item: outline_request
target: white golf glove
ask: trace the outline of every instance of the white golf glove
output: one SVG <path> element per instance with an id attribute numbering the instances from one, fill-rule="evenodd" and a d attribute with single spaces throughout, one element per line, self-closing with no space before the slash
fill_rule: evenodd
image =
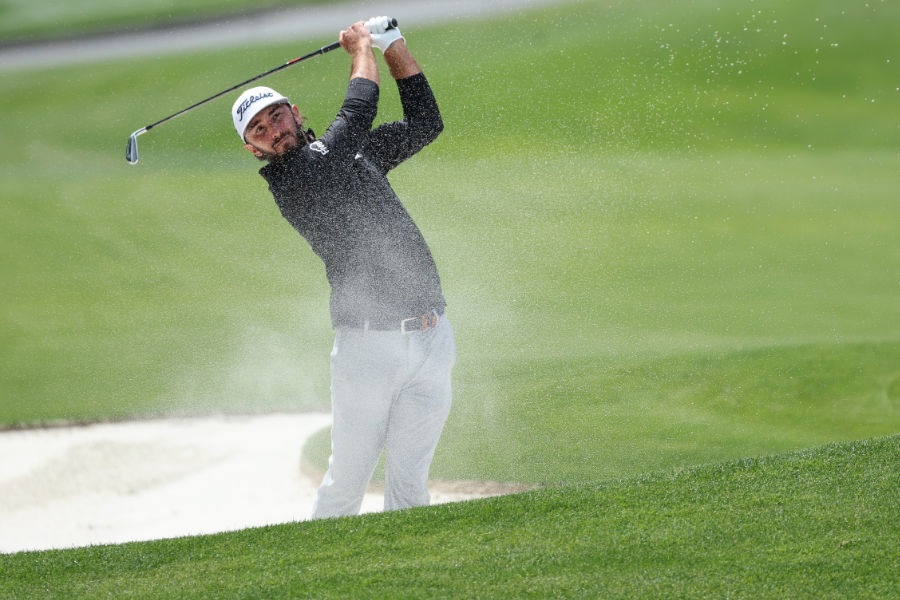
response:
<path id="1" fill-rule="evenodd" d="M 392 19 L 386 16 L 374 17 L 365 22 L 364 26 L 369 30 L 374 44 L 384 53 L 393 43 L 399 39 L 406 40 L 401 34 L 398 28 L 387 29 Z"/>

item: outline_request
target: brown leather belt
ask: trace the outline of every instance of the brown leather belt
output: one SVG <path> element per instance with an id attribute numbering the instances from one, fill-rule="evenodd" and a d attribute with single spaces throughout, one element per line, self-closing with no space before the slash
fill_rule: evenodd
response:
<path id="1" fill-rule="evenodd" d="M 416 332 L 425 331 L 436 327 L 439 321 L 440 315 L 435 311 L 431 311 L 433 312 L 401 320 L 400 325 L 400 330 L 402 334 L 406 334 Z"/>
<path id="2" fill-rule="evenodd" d="M 366 321 L 362 324 L 364 329 L 383 331 L 400 331 L 403 335 L 407 334 L 425 331 L 436 328 L 444 311 L 432 310 L 430 312 L 399 320 L 376 320 Z"/>

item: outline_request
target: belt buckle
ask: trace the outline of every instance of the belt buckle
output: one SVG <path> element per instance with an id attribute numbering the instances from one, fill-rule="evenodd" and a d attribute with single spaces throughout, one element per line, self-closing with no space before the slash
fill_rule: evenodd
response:
<path id="1" fill-rule="evenodd" d="M 437 326 L 438 318 L 437 312 L 431 311 L 433 312 L 401 320 L 401 333 L 405 335 L 410 333 L 427 331 L 429 329 Z M 408 328 L 407 324 L 412 322 L 412 323 Z"/>

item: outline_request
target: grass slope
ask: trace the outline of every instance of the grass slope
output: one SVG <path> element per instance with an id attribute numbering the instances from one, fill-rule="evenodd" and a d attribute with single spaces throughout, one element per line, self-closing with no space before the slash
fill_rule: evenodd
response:
<path id="1" fill-rule="evenodd" d="M 833 444 L 800 452 L 658 473 L 594 485 L 555 487 L 502 498 L 336 520 L 283 525 L 210 536 L 57 551 L 0 556 L 0 597 L 9 598 L 229 598 L 588 598 L 890 598 L 900 584 L 900 529 L 896 519 L 899 485 L 900 435 L 851 443 Z"/>

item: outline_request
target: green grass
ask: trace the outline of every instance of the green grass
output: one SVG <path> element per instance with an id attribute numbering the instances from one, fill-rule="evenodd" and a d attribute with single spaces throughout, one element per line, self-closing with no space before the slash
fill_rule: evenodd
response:
<path id="1" fill-rule="evenodd" d="M 436 143 L 394 173 L 391 181 L 428 238 L 442 275 L 459 349 L 453 410 L 435 457 L 433 477 L 548 484 L 561 487 L 486 503 L 348 520 L 341 534 L 356 540 L 347 554 L 324 523 L 173 542 L 27 556 L 21 569 L 49 564 L 86 594 L 138 577 L 147 593 L 222 584 L 237 597 L 344 578 L 318 569 L 334 559 L 374 579 L 373 590 L 418 578 L 435 590 L 451 574 L 463 573 L 459 595 L 542 595 L 558 579 L 562 596 L 578 585 L 610 584 L 611 595 L 674 596 L 802 597 L 851 596 L 882 597 L 896 567 L 874 534 L 833 541 L 816 523 L 857 518 L 871 487 L 847 462 L 843 501 L 830 508 L 781 484 L 760 493 L 764 507 L 756 526 L 740 487 L 712 485 L 717 466 L 690 472 L 710 485 L 696 498 L 715 531 L 696 521 L 673 533 L 668 526 L 695 508 L 676 492 L 663 520 L 637 516 L 638 531 L 595 507 L 615 505 L 619 488 L 664 496 L 669 474 L 596 487 L 602 481 L 898 433 L 900 425 L 900 246 L 897 240 L 900 121 L 898 6 L 884 2 L 766 2 L 584 2 L 492 21 L 404 32 L 436 89 L 447 127 Z M 252 158 L 240 148 L 222 100 L 141 136 L 142 164 L 128 167 L 123 156 L 128 133 L 298 53 L 295 44 L 6 74 L 0 81 L 0 100 L 6 111 L 0 155 L 0 425 L 165 415 L 319 409 L 328 407 L 329 292 L 321 264 L 279 215 Z M 347 59 L 335 52 L 272 76 L 266 83 L 289 94 L 320 131 L 343 99 Z M 793 458 L 741 463 L 765 480 L 814 480 L 817 466 Z M 414 534 L 378 537 L 393 530 L 440 532 L 422 540 L 461 540 L 458 553 L 391 554 Z M 796 543 L 765 530 L 766 514 L 809 528 Z M 379 120 L 399 117 L 396 91 L 385 84 Z M 121 560 L 84 571 L 62 555 L 99 563 L 118 553 Z M 317 561 L 303 562 L 311 540 L 321 540 Z M 655 540 L 649 563 L 639 559 L 642 540 Z M 845 589 L 841 559 L 849 554 L 854 570 Z M 513 522 L 519 523 L 507 537 L 491 524 Z M 529 533 L 542 507 L 553 516 Z M 570 539 L 584 539 L 575 556 L 566 554 Z M 888 541 L 897 542 L 895 525 L 882 523 Z M 308 454 L 322 462 L 322 436 Z M 621 541 L 626 555 L 601 554 Z M 786 568 L 802 572 L 793 588 Z M 728 515 L 731 500 L 745 510 Z"/>
<path id="2" fill-rule="evenodd" d="M 32 41 L 60 36 L 68 36 L 113 30 L 165 25 L 236 14 L 268 8 L 274 8 L 313 2 L 316 0 L 203 0 L 145 0 L 138 2 L 99 0 L 43 0 L 39 2 L 30 2 L 26 0 L 0 0 L 0 43 Z"/>
<path id="3" fill-rule="evenodd" d="M 664 358 L 607 362 L 602 359 L 528 360 L 500 365 L 491 374 L 492 390 L 469 383 L 458 393 L 457 413 L 445 431 L 432 471 L 444 478 L 497 480 L 552 484 L 593 481 L 717 459 L 729 459 L 818 444 L 828 439 L 858 439 L 873 435 L 886 435 L 897 432 L 900 379 L 896 374 L 900 343 L 881 343 L 771 347 L 721 354 L 686 354 Z M 312 437 L 303 451 L 308 460 L 324 472 L 330 450 L 329 428 Z M 492 395 L 500 390 L 519 400 L 505 405 Z M 380 465 L 375 480 L 384 478 Z"/>
<path id="4" fill-rule="evenodd" d="M 0 596 L 14 598 L 244 598 L 766 598 L 890 598 L 900 583 L 900 530 L 896 521 L 900 436 L 832 445 L 800 452 L 657 473 L 591 485 L 553 487 L 519 495 L 401 512 L 253 529 L 219 535 L 48 552 L 0 556 Z"/>

